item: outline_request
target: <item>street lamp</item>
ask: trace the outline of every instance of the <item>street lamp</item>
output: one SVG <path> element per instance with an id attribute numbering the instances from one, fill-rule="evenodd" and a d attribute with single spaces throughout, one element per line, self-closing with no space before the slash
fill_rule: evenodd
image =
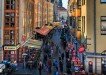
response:
<path id="1" fill-rule="evenodd" d="M 24 69 L 26 67 L 26 63 L 25 58 L 27 55 L 28 54 L 24 53 L 22 55 L 24 59 Z"/>

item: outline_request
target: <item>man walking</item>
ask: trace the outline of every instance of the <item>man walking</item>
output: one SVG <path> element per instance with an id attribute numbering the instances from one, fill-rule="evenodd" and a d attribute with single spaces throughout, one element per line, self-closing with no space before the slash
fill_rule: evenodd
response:
<path id="1" fill-rule="evenodd" d="M 40 60 L 38 64 L 39 75 L 41 75 L 41 70 L 42 72 L 43 66 L 42 61 Z"/>

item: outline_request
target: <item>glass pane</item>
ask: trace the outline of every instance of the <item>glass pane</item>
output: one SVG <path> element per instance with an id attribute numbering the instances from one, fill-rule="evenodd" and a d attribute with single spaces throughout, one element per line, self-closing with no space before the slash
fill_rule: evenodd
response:
<path id="1" fill-rule="evenodd" d="M 11 0 L 11 4 L 15 4 L 15 0 Z"/>
<path id="2" fill-rule="evenodd" d="M 102 35 L 106 35 L 106 21 L 102 21 L 101 24 L 101 33 Z"/>
<path id="3" fill-rule="evenodd" d="M 6 0 L 6 4 L 10 4 L 10 0 Z"/>
<path id="4" fill-rule="evenodd" d="M 15 9 L 15 5 L 11 5 L 11 9 L 15 10 L 13 9 Z"/>
<path id="5" fill-rule="evenodd" d="M 101 0 L 101 2 L 106 2 L 106 0 Z"/>
<path id="6" fill-rule="evenodd" d="M 12 17 L 11 20 L 11 22 L 15 22 L 14 17 Z"/>
<path id="7" fill-rule="evenodd" d="M 9 22 L 9 18 L 7 16 L 5 19 L 5 22 Z"/>
<path id="8" fill-rule="evenodd" d="M 101 24 L 101 30 L 106 31 L 106 21 L 102 21 Z"/>
<path id="9" fill-rule="evenodd" d="M 9 27 L 10 24 L 9 23 L 5 23 L 5 26 L 8 27 Z"/>
<path id="10" fill-rule="evenodd" d="M 6 5 L 6 9 L 10 9 L 10 5 Z"/>

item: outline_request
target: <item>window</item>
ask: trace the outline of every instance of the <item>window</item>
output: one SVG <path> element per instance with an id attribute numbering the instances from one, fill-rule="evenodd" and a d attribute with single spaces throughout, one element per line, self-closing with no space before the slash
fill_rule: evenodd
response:
<path id="1" fill-rule="evenodd" d="M 81 0 L 78 0 L 78 6 L 82 5 L 81 4 Z"/>
<path id="2" fill-rule="evenodd" d="M 15 17 L 14 19 L 15 15 L 14 13 L 5 13 L 5 27 L 10 27 L 8 26 L 14 27 L 15 23 Z"/>
<path id="3" fill-rule="evenodd" d="M 6 4 L 5 2 L 6 6 L 5 10 L 6 9 L 13 9 L 14 11 L 15 7 L 15 0 L 6 0 Z"/>
<path id="4" fill-rule="evenodd" d="M 85 0 L 82 0 L 82 5 L 85 5 Z"/>
<path id="5" fill-rule="evenodd" d="M 106 3 L 106 0 L 101 0 L 101 3 Z"/>
<path id="6" fill-rule="evenodd" d="M 101 19 L 101 35 L 106 35 L 106 16 L 102 16 Z"/>

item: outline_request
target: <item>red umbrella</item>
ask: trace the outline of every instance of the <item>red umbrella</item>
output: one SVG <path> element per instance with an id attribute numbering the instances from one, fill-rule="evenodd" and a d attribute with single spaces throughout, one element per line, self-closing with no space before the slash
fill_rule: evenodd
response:
<path id="1" fill-rule="evenodd" d="M 85 51 L 85 47 L 82 45 L 80 46 L 78 51 L 80 52 L 78 53 L 83 53 Z"/>

